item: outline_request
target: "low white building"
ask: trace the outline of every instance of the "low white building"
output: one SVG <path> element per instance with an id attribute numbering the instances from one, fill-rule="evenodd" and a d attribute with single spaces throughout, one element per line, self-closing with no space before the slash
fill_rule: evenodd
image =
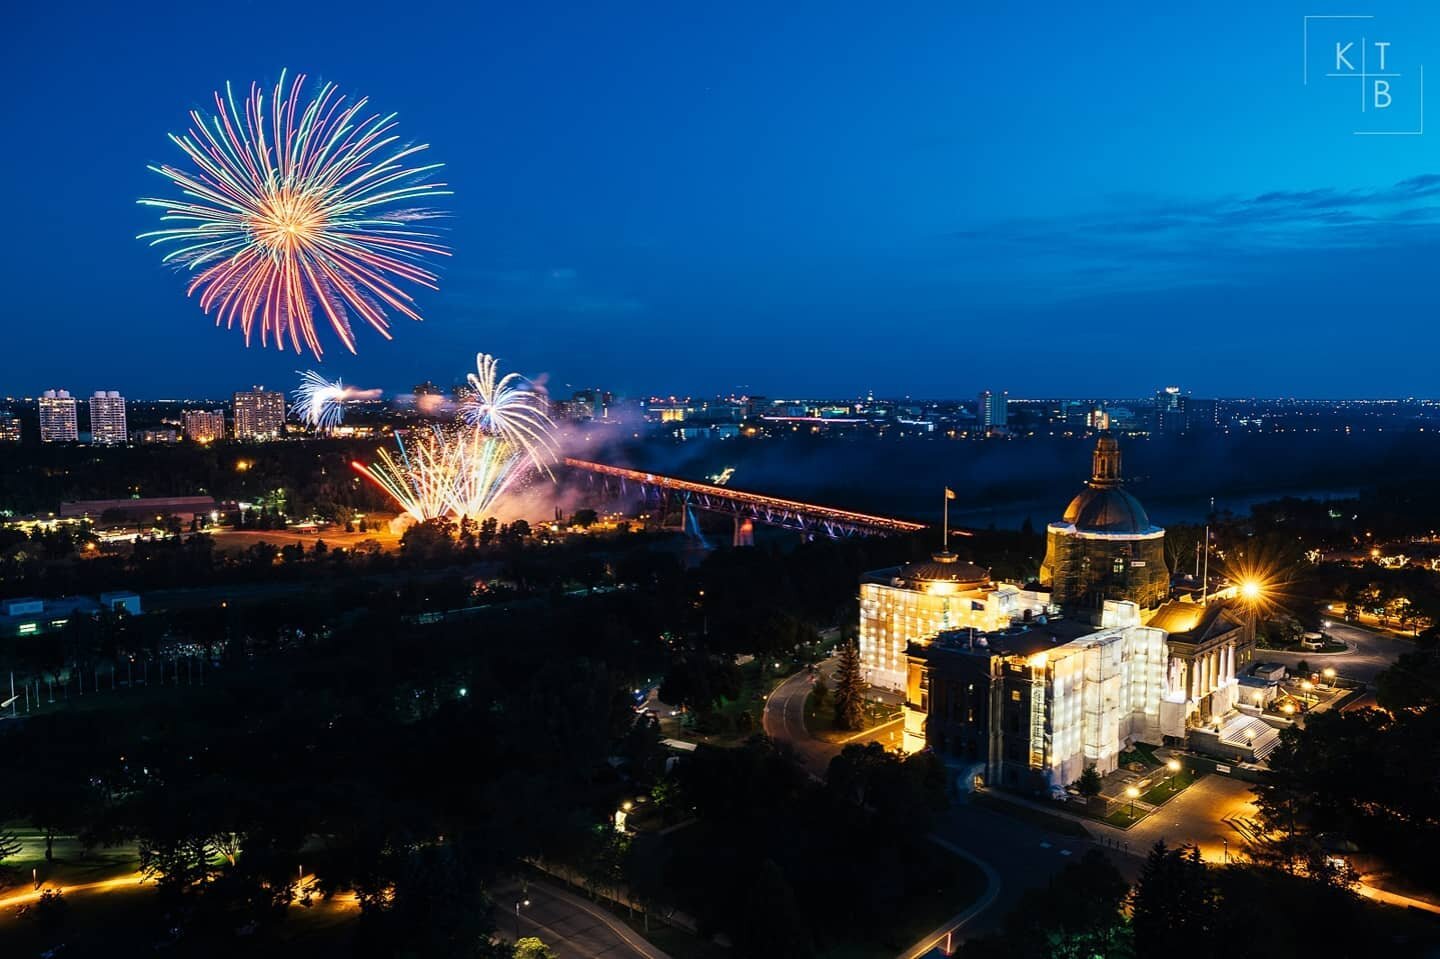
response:
<path id="1" fill-rule="evenodd" d="M 859 651 L 867 680 L 872 685 L 900 693 L 906 689 L 906 646 L 948 629 L 969 628 L 981 631 L 999 630 L 1044 614 L 1049 608 L 1049 593 L 1023 590 L 1016 585 L 992 582 L 989 571 L 944 552 L 936 554 L 931 561 L 872 571 L 861 577 Z"/>

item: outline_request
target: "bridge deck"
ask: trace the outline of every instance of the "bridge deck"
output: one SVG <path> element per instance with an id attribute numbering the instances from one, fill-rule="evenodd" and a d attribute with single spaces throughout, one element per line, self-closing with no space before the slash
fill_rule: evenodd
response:
<path id="1" fill-rule="evenodd" d="M 737 508 L 744 507 L 767 511 L 786 512 L 809 518 L 815 521 L 871 530 L 899 533 L 916 532 L 926 528 L 926 524 L 829 507 L 743 491 L 731 488 L 695 482 L 668 476 L 565 457 L 564 464 L 576 469 L 663 489 L 692 494 L 727 503 Z"/>

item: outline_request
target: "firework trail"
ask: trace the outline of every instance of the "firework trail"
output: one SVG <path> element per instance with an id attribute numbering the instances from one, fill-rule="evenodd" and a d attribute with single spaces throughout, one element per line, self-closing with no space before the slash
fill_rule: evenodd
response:
<path id="1" fill-rule="evenodd" d="M 248 344 L 257 325 L 262 345 L 306 347 L 318 358 L 323 354 L 315 322 L 328 322 L 347 350 L 356 351 L 351 319 L 357 316 L 389 340 L 389 312 L 422 319 L 406 283 L 436 289 L 437 276 L 426 266 L 431 257 L 449 254 L 433 234 L 413 226 L 441 214 L 403 205 L 452 192 L 430 178 L 442 164 L 410 165 L 428 145 L 400 146 L 394 115 L 366 115 L 366 98 L 348 103 L 333 84 L 323 84 L 313 97 L 302 98 L 303 74 L 288 85 L 283 71 L 269 102 L 256 83 L 240 108 L 229 85 L 215 96 L 215 113 L 208 118 L 193 110 L 187 134 L 170 136 L 194 168 L 151 167 L 179 188 L 185 199 L 140 199 L 141 204 L 162 209 L 167 228 L 140 235 L 153 245 L 175 245 L 162 260 L 194 272 L 186 295 L 198 293 L 201 309 L 229 328 L 238 322 Z"/>
<path id="2" fill-rule="evenodd" d="M 479 519 L 493 514 L 500 499 L 529 472 L 528 454 L 502 437 L 486 435 L 471 428 L 455 439 L 456 456 L 464 463 L 455 472 L 449 509 L 455 516 Z"/>
<path id="3" fill-rule="evenodd" d="M 444 431 L 436 427 L 415 433 L 408 445 L 403 434 L 396 434 L 398 457 L 383 449 L 377 453 L 378 462 L 372 465 L 352 462 L 352 467 L 391 496 L 400 508 L 419 523 L 443 516 L 451 510 L 454 495 L 457 461 L 450 439 Z"/>
<path id="4" fill-rule="evenodd" d="M 463 420 L 487 435 L 502 437 L 524 451 L 536 468 L 549 472 L 548 464 L 556 458 L 557 449 L 553 438 L 554 424 L 547 411 L 544 398 L 532 388 L 531 382 L 515 372 L 499 377 L 498 362 L 492 355 L 481 353 L 476 356 L 477 372 L 467 376 L 471 392 L 461 405 L 460 415 Z"/>

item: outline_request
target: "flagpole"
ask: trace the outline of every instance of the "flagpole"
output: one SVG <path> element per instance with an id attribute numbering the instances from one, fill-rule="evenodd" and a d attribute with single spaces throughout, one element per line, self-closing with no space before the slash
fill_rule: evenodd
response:
<path id="1" fill-rule="evenodd" d="M 948 553 L 948 512 L 949 492 L 948 487 L 942 490 L 942 523 L 943 527 L 942 538 L 942 552 Z"/>
<path id="2" fill-rule="evenodd" d="M 1202 606 L 1208 601 L 1208 568 L 1210 528 L 1208 522 L 1204 529 L 1204 572 L 1202 578 Z"/>

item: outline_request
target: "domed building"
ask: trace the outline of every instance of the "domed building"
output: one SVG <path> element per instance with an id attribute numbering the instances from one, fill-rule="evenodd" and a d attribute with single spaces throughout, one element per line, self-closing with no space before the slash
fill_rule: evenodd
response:
<path id="1" fill-rule="evenodd" d="M 942 630 L 971 628 L 978 630 L 1003 629 L 1018 620 L 1023 621 L 1045 613 L 1049 596 L 1012 585 L 993 583 L 988 570 L 961 560 L 951 552 L 938 552 L 929 560 L 864 573 L 860 586 L 860 654 L 866 677 L 872 685 L 899 692 L 905 689 L 907 667 L 906 644 L 927 639 Z"/>
<path id="2" fill-rule="evenodd" d="M 1157 609 L 1169 596 L 1169 572 L 1165 562 L 1164 529 L 1153 524 L 1138 499 L 1124 489 L 1119 443 L 1112 435 L 1102 433 L 1094 450 L 1092 476 L 1084 489 L 1072 499 L 1060 520 L 1048 525 L 1046 555 L 1040 570 L 1040 583 L 1051 588 L 1053 604 L 1073 609 L 1100 609 L 1106 600 L 1132 601 L 1143 610 Z"/>

